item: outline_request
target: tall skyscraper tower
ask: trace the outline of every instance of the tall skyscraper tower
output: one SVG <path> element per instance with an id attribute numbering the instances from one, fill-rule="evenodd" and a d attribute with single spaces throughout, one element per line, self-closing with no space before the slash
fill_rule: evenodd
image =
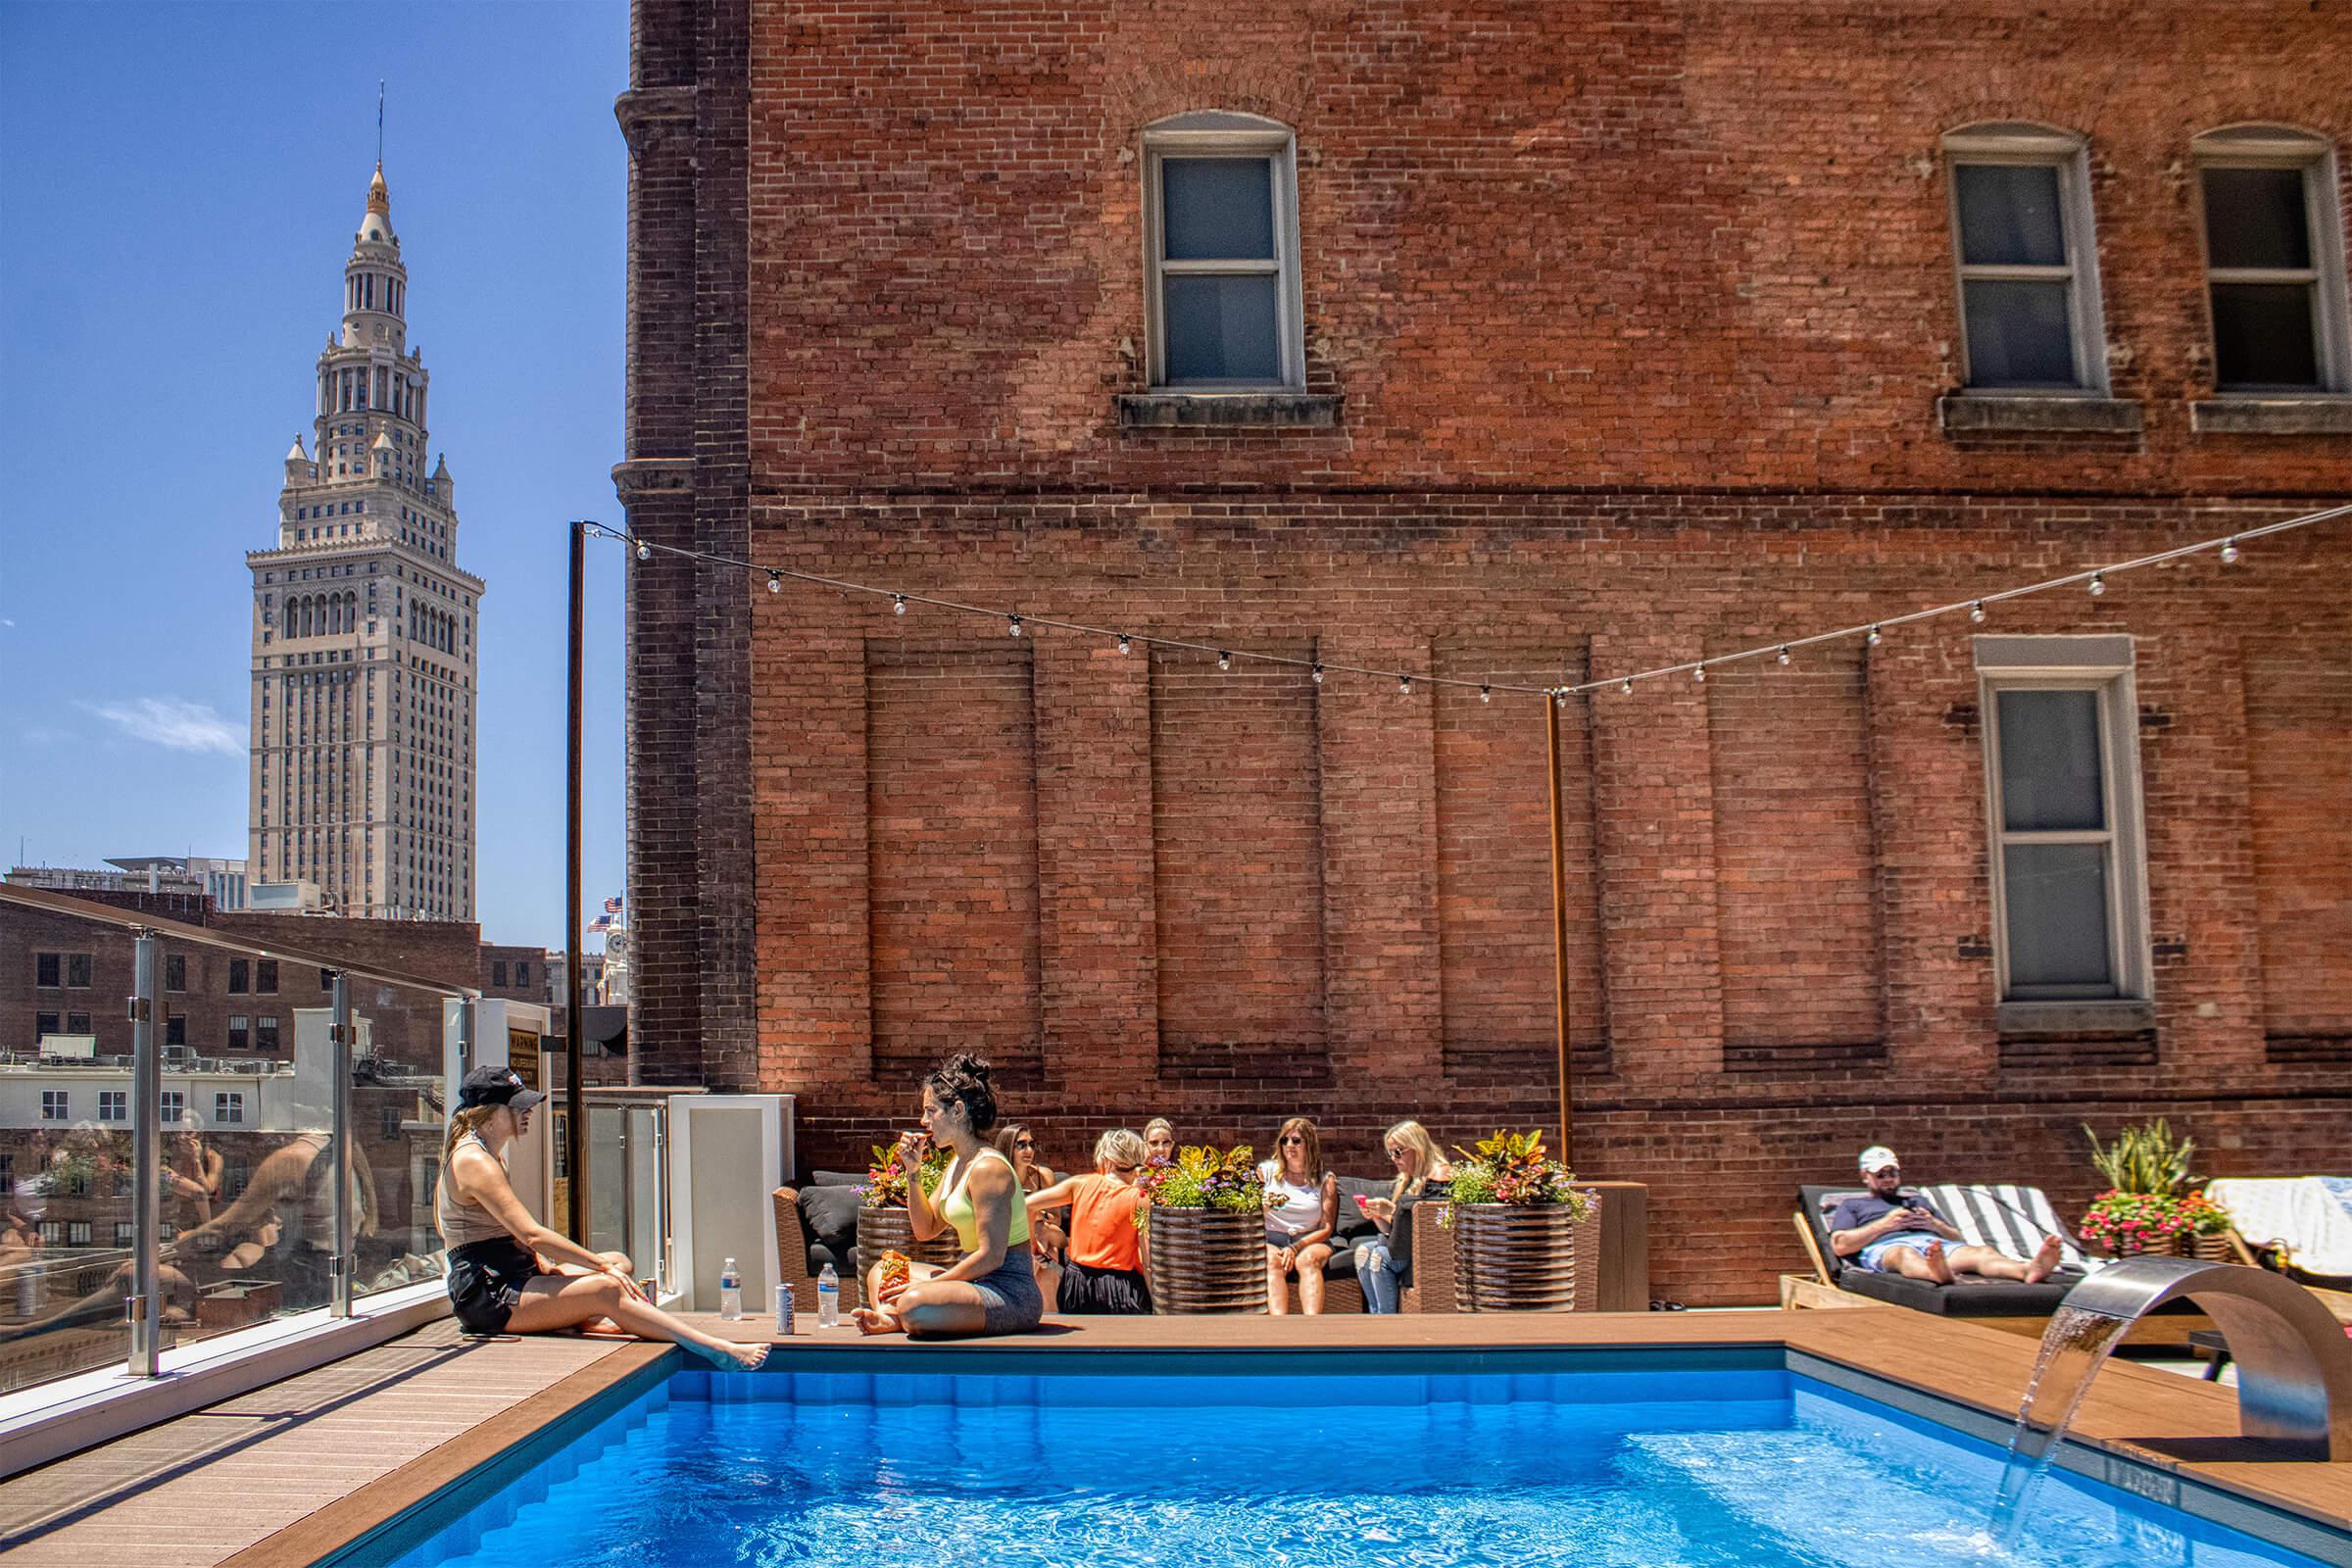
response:
<path id="1" fill-rule="evenodd" d="M 298 435 L 286 457 L 276 547 L 247 554 L 253 581 L 249 876 L 253 882 L 315 882 L 329 912 L 381 917 L 472 920 L 475 916 L 475 738 L 480 580 L 458 567 L 454 486 L 444 457 L 427 471 L 428 372 L 404 338 L 407 275 L 379 164 L 345 270 L 342 326 L 318 357 L 312 458 Z"/>

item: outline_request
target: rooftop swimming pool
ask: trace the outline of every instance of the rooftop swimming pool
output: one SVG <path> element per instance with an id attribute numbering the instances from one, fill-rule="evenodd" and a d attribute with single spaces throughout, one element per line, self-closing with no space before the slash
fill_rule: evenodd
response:
<path id="1" fill-rule="evenodd" d="M 561 1446 L 520 1456 L 497 1492 L 443 1499 L 338 1559 L 420 1568 L 546 1562 L 614 1568 L 984 1563 L 1110 1568 L 1114 1565 L 1575 1565 L 1579 1568 L 1746 1567 L 1930 1568 L 1981 1563 L 2075 1568 L 2219 1568 L 2326 1562 L 2071 1473 L 2052 1474 L 2018 1549 L 2005 1551 L 1986 1532 L 2004 1456 L 1997 1446 L 1793 1371 L 1775 1355 L 1674 1351 L 1593 1365 L 1555 1357 L 1547 1370 L 1301 1372 L 1142 1373 L 677 1372 L 575 1429 Z"/>

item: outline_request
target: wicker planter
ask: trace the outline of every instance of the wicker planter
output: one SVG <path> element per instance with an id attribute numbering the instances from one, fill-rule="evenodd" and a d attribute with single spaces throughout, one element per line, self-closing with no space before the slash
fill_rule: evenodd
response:
<path id="1" fill-rule="evenodd" d="M 904 1206 L 893 1204 L 881 1207 L 860 1207 L 857 1215 L 857 1241 L 860 1272 L 870 1269 L 886 1250 L 896 1250 L 914 1261 L 944 1267 L 954 1264 L 962 1254 L 952 1229 L 927 1243 L 914 1242 L 909 1218 Z"/>
<path id="2" fill-rule="evenodd" d="M 2227 1233 L 2210 1235 L 2198 1235 L 2191 1238 L 2188 1255 L 2200 1261 L 2228 1263 L 2239 1261 L 2237 1254 L 2230 1245 Z"/>
<path id="3" fill-rule="evenodd" d="M 1565 1205 L 1521 1205 L 1455 1202 L 1450 1208 L 1455 1237 L 1455 1299 L 1459 1311 L 1566 1311 L 1575 1307 L 1577 1268 L 1576 1222 Z"/>
<path id="4" fill-rule="evenodd" d="M 1224 1315 L 1261 1313 L 1267 1309 L 1265 1222 L 1261 1212 L 1153 1207 L 1150 1209 L 1150 1284 L 1155 1313 L 1186 1315 Z"/>

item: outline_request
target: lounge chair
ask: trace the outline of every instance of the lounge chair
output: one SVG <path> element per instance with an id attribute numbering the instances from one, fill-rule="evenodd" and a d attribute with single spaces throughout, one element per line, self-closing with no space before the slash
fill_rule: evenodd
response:
<path id="1" fill-rule="evenodd" d="M 816 1171 L 806 1188 L 780 1187 L 771 1193 L 780 1281 L 793 1287 L 798 1310 L 813 1314 L 816 1307 L 816 1276 L 829 1261 L 835 1268 L 841 1291 L 840 1308 L 844 1316 L 861 1300 L 860 1271 L 856 1245 L 856 1220 L 863 1175 Z"/>
<path id="2" fill-rule="evenodd" d="M 2277 1179 L 2218 1178 L 2207 1184 L 2207 1196 L 2230 1213 L 2233 1224 L 2228 1239 L 2238 1259 L 2248 1264 L 2277 1270 L 2299 1282 L 2338 1290 L 2352 1289 L 2352 1177 L 2305 1177 Z"/>
<path id="3" fill-rule="evenodd" d="M 2086 1256 L 2039 1189 L 2008 1184 L 1945 1184 L 1915 1189 L 1963 1234 L 1962 1244 L 1987 1245 L 2013 1256 L 2030 1256 L 2047 1236 L 2058 1236 L 2062 1247 L 2061 1270 L 2040 1284 L 1963 1277 L 1950 1287 L 1862 1268 L 1833 1251 L 1827 1220 L 1841 1200 L 1865 1193 L 1860 1187 L 1816 1185 L 1801 1186 L 1794 1225 L 1813 1265 L 1813 1277 L 1784 1276 L 1781 1302 L 1788 1307 L 1848 1306 L 1875 1300 L 2038 1338 L 2066 1294 L 2103 1261 Z M 2185 1344 L 2188 1332 L 2211 1325 L 2188 1301 L 2168 1303 L 2132 1333 L 2132 1343 Z"/>

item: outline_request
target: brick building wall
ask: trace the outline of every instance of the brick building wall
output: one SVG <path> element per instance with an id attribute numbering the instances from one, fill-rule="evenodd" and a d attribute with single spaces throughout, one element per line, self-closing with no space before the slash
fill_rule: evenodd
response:
<path id="1" fill-rule="evenodd" d="M 2352 441 L 2194 428 L 2214 382 L 2189 139 L 2248 120 L 2344 133 L 2352 36 L 2325 11 L 2134 7 L 2122 36 L 1995 0 L 1898 19 L 1857 5 L 1230 6 L 1019 8 L 640 4 L 631 93 L 631 446 L 618 475 L 633 530 L 764 563 L 1216 646 L 1542 684 L 1642 668 L 1860 621 L 2288 516 L 2352 491 Z M 1547 804 L 1542 712 L 1528 700 L 1272 671 L 871 603 L 661 558 L 631 568 L 632 897 L 640 957 L 631 1062 L 649 1077 L 799 1093 L 805 1164 L 839 1164 L 908 1113 L 917 1064 L 964 1043 L 990 1052 L 1064 1164 L 1107 1122 L 1169 1113 L 1186 1136 L 1266 1142 L 1282 1114 L 1314 1114 L 1348 1169 L 1372 1170 L 1384 1124 L 1416 1114 L 1446 1142 L 1553 1115 Z M 1936 1179 L 2006 1176 L 2087 1197 L 2079 1127 L 2162 1112 L 2199 1137 L 2214 1175 L 2341 1164 L 2351 1045 L 2351 626 L 2340 527 L 2116 579 L 2111 592 L 2002 604 L 1984 632 L 2134 636 L 2155 1000 L 2153 1024 L 2093 1035 L 2002 1030 L 1995 1009 L 1980 695 L 1966 620 L 1569 705 L 1562 723 L 1579 1170 L 1653 1184 L 1658 1292 L 1697 1302 L 1760 1298 L 1798 1256 L 1786 1217 L 1798 1180 L 1837 1178 L 1877 1139 Z M 1342 400 L 1331 429 L 1122 429 L 1114 399 L 1144 389 L 1140 130 L 1165 116 L 1214 108 L 1272 117 L 1297 130 L 1307 390 Z M 2086 134 L 2112 397 L 2137 410 L 2135 432 L 1945 435 L 1936 410 L 1961 374 L 1941 135 L 1985 121 L 2035 121 Z"/>

